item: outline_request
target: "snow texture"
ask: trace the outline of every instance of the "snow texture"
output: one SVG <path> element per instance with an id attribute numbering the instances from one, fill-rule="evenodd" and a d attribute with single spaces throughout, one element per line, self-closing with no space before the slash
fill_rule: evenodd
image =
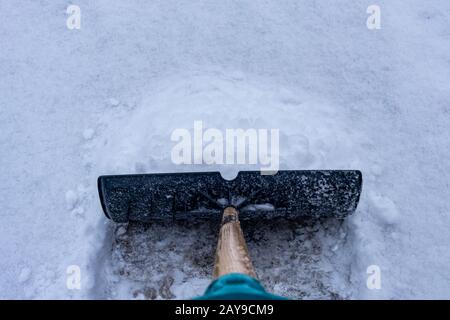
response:
<path id="1" fill-rule="evenodd" d="M 195 119 L 212 128 L 279 128 L 281 169 L 361 169 L 364 181 L 363 191 L 357 212 L 343 222 L 330 220 L 294 222 L 280 220 L 243 226 L 257 274 L 268 291 L 293 298 L 316 299 L 386 299 L 450 298 L 450 208 L 448 203 L 450 171 L 450 3 L 443 1 L 376 1 L 381 9 L 381 30 L 366 29 L 367 8 L 373 1 L 327 0 L 308 1 L 138 1 L 76 1 L 81 9 L 81 30 L 69 30 L 66 26 L 68 2 L 16 1 L 0 0 L 0 177 L 0 270 L 0 298 L 117 299 L 181 299 L 202 294 L 210 281 L 218 226 L 194 221 L 171 224 L 113 224 L 103 216 L 96 188 L 96 178 L 103 174 L 214 170 L 230 176 L 243 169 L 260 169 L 250 166 L 176 166 L 170 161 L 171 133 L 176 128 L 192 129 Z M 381 268 L 381 289 L 371 291 L 367 286 L 367 268 L 374 264 Z M 80 267 L 81 288 L 73 290 L 67 286 L 73 264 Z"/>

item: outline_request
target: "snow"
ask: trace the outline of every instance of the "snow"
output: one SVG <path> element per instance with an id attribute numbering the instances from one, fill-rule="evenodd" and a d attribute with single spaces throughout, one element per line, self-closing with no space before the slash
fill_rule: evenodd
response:
<path id="1" fill-rule="evenodd" d="M 28 268 L 23 268 L 20 273 L 19 275 L 18 282 L 20 283 L 24 283 L 30 278 L 31 274 L 31 270 Z"/>
<path id="2" fill-rule="evenodd" d="M 368 200 L 370 204 L 373 208 L 373 212 L 377 213 L 377 218 L 379 219 L 379 223 L 383 225 L 393 225 L 397 223 L 400 217 L 396 206 L 391 199 L 385 196 L 379 196 L 381 195 L 369 192 Z"/>
<path id="3" fill-rule="evenodd" d="M 450 298 L 450 219 L 448 202 L 450 170 L 450 86 L 449 4 L 441 1 L 376 1 L 381 9 L 381 30 L 366 29 L 368 1 L 320 0 L 304 3 L 296 1 L 118 1 L 78 1 L 82 14 L 80 30 L 68 30 L 65 23 L 67 4 L 0 0 L 0 148 L 0 198 L 1 286 L 0 298 L 31 299 L 117 298 L 140 299 L 188 298 L 201 294 L 210 282 L 218 227 L 194 222 L 171 225 L 114 225 L 103 216 L 96 189 L 96 177 L 102 174 L 205 170 L 220 170 L 224 177 L 232 177 L 238 170 L 260 168 L 249 166 L 174 165 L 171 161 L 171 132 L 178 127 L 191 130 L 196 119 L 213 128 L 280 128 L 280 169 L 361 169 L 364 178 L 363 193 L 356 213 L 345 221 L 296 222 L 278 221 L 243 226 L 257 274 L 268 291 L 294 298 L 317 299 L 386 299 Z M 381 290 L 367 289 L 368 268 L 373 265 L 381 267 Z M 81 290 L 67 289 L 68 266 L 80 266 Z"/>
<path id="4" fill-rule="evenodd" d="M 85 140 L 91 140 L 93 137 L 95 133 L 95 130 L 90 128 L 83 130 L 83 136 Z"/>
<path id="5" fill-rule="evenodd" d="M 117 107 L 120 103 L 117 99 L 113 98 L 109 98 L 108 101 L 109 105 L 112 107 Z"/>

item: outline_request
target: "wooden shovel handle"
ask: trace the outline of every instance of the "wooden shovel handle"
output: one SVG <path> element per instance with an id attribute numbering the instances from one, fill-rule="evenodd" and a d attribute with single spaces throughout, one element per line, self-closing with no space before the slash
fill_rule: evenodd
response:
<path id="1" fill-rule="evenodd" d="M 252 264 L 242 230 L 238 218 L 238 210 L 232 207 L 227 207 L 224 211 L 222 221 L 222 225 L 220 229 L 218 242 L 215 261 L 214 272 L 213 276 L 216 278 L 229 273 L 243 273 L 256 278 L 256 274 Z"/>

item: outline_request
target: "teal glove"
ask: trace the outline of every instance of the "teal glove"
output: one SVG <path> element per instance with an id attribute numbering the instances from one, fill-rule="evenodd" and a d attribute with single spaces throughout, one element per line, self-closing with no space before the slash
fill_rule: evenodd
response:
<path id="1" fill-rule="evenodd" d="M 222 276 L 213 281 L 206 290 L 204 295 L 196 298 L 196 300 L 288 300 L 286 298 L 268 293 L 257 280 L 247 275 L 239 273 L 231 273 Z"/>

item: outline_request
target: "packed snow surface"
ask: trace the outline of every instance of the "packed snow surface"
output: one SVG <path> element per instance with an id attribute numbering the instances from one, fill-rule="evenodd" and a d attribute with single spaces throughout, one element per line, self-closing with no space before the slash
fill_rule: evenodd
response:
<path id="1" fill-rule="evenodd" d="M 206 128 L 274 128 L 280 130 L 280 169 L 360 169 L 363 174 L 363 193 L 356 213 L 344 221 L 278 221 L 242 225 L 259 279 L 270 292 L 293 298 L 316 299 L 373 299 L 450 298 L 450 207 L 448 203 L 450 171 L 450 3 L 439 1 L 376 1 L 381 10 L 381 30 L 368 30 L 366 25 L 368 1 L 321 0 L 307 2 L 291 1 L 77 1 L 81 9 L 81 30 L 66 28 L 68 2 L 52 3 L 0 0 L 0 177 L 0 270 L 0 298 L 183 299 L 202 294 L 211 280 L 218 225 L 195 221 L 157 224 L 115 224 L 104 217 L 97 197 L 96 178 L 103 174 L 169 172 L 219 170 L 227 178 L 244 169 L 259 169 L 259 166 L 195 165 L 175 165 L 171 160 L 171 133 L 178 128 L 192 129 L 195 121 L 201 120 Z M 380 285 L 376 290 L 370 284 L 373 269 L 380 271 Z"/>

